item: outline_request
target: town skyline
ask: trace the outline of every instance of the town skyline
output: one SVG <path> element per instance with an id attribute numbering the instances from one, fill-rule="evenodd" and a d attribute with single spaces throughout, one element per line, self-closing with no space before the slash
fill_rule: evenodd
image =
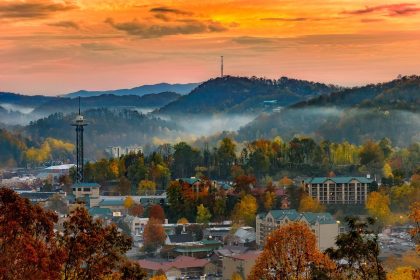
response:
<path id="1" fill-rule="evenodd" d="M 347 86 L 353 86 L 386 81 L 401 75 L 420 74 L 418 50 L 420 46 L 420 6 L 418 2 L 381 1 L 343 1 L 339 3 L 332 1 L 258 1 L 213 1 L 209 3 L 193 3 L 186 1 L 60 1 L 38 0 L 34 1 L 0 1 L 1 26 L 0 31 L 0 45 L 3 51 L 0 57 L 0 90 L 28 94 L 59 95 L 83 89 L 90 90 L 104 90 L 133 87 L 145 84 L 202 82 L 220 75 L 220 55 L 225 57 L 225 74 L 237 76 L 260 76 L 274 79 L 283 76 Z"/>

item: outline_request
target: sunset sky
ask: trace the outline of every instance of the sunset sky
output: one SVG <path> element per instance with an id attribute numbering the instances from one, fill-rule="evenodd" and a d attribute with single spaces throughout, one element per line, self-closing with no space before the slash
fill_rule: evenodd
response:
<path id="1" fill-rule="evenodd" d="M 338 0 L 304 0 L 300 1 L 262 0 L 155 1 L 91 0 L 60 1 L 48 0 L 7 1 L 0 0 L 0 90 L 30 94 L 60 94 L 83 89 L 96 90 L 125 88 L 161 82 L 179 83 L 204 81 L 220 74 L 220 54 L 225 56 L 225 73 L 230 75 L 275 77 L 286 76 L 343 85 L 356 85 L 393 79 L 398 75 L 420 74 L 420 2 Z"/>

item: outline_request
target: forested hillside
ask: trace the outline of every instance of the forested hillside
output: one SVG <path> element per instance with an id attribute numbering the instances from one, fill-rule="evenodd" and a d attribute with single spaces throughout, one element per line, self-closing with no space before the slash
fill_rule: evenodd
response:
<path id="1" fill-rule="evenodd" d="M 289 107 L 280 112 L 261 115 L 252 122 L 240 129 L 238 133 L 238 139 L 251 141 L 260 137 L 268 138 L 280 135 L 288 139 L 296 135 L 309 135 L 319 140 L 326 139 L 333 141 L 349 141 L 356 144 L 361 144 L 367 139 L 374 139 L 378 140 L 384 137 L 390 138 L 395 145 L 404 146 L 420 141 L 420 117 L 419 113 L 420 103 L 420 77 L 412 76 L 399 79 L 386 83 L 350 89 L 346 89 L 341 92 L 321 96 Z"/>
<path id="2" fill-rule="evenodd" d="M 123 146 L 136 144 L 141 145 L 145 145 L 153 142 L 154 137 L 170 139 L 179 128 L 176 124 L 153 117 L 150 117 L 132 110 L 126 110 L 92 109 L 82 113 L 87 121 L 88 125 L 85 130 L 85 149 L 88 158 L 95 159 L 103 154 L 105 148 L 116 145 Z M 75 118 L 76 114 L 68 114 L 56 113 L 45 118 L 32 122 L 22 131 L 28 138 L 40 141 L 41 140 L 50 137 L 61 139 L 68 141 L 74 142 L 75 136 L 74 128 L 70 126 Z"/>
<path id="3" fill-rule="evenodd" d="M 252 113 L 258 113 L 264 110 L 264 101 L 269 101 L 276 106 L 288 106 L 296 103 L 319 95 L 326 94 L 339 90 L 337 87 L 323 84 L 286 78 L 284 77 L 278 80 L 271 80 L 255 77 L 251 78 L 226 76 L 227 77 L 212 79 L 200 85 L 189 94 L 184 96 L 160 109 L 157 113 L 167 115 L 198 114 L 231 113 L 241 114 Z"/>

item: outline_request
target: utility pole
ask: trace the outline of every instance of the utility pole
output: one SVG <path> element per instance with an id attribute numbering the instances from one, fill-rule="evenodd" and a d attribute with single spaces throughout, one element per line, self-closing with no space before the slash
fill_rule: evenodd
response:
<path id="1" fill-rule="evenodd" d="M 87 124 L 84 120 L 83 116 L 81 115 L 80 102 L 80 95 L 79 97 L 79 106 L 78 115 L 77 115 L 75 120 L 71 125 L 76 127 L 76 182 L 78 183 L 83 182 L 83 177 L 84 157 L 83 136 L 84 128 Z"/>

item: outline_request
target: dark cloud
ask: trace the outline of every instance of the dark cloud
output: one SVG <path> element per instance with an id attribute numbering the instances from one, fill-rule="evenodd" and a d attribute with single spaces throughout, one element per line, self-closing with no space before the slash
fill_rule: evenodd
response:
<path id="1" fill-rule="evenodd" d="M 156 24 L 151 24 L 140 22 L 136 20 L 129 22 L 116 23 L 113 19 L 109 18 L 104 22 L 110 24 L 114 28 L 118 30 L 123 31 L 130 35 L 137 36 L 143 38 L 156 38 L 173 35 L 186 34 L 194 34 L 203 33 L 220 32 L 225 31 L 228 29 L 219 22 L 211 21 L 204 21 L 192 20 L 194 19 L 179 21 L 182 23 L 180 24 L 160 25 Z"/>
<path id="2" fill-rule="evenodd" d="M 61 21 L 57 22 L 48 24 L 50 26 L 60 27 L 67 28 L 80 29 L 80 27 L 76 22 L 72 21 Z"/>
<path id="3" fill-rule="evenodd" d="M 56 12 L 60 12 L 67 11 L 78 7 L 74 4 L 69 2 L 63 3 L 57 3 L 50 1 L 25 1 L 23 2 L 18 2 L 16 3 L 12 2 L 0 3 L 0 18 L 43 18 L 47 17 Z"/>
<path id="4" fill-rule="evenodd" d="M 418 13 L 420 10 L 417 6 L 417 4 L 411 3 L 398 3 L 400 4 L 380 5 L 376 6 L 366 7 L 363 9 L 354 10 L 348 11 L 344 11 L 343 14 L 358 15 L 362 15 L 367 14 L 384 11 L 386 12 L 388 16 L 399 16 L 412 15 Z"/>
<path id="5" fill-rule="evenodd" d="M 167 22 L 171 21 L 170 17 L 167 16 L 167 15 L 160 13 L 158 13 L 154 15 L 154 17 L 163 21 Z"/>
<path id="6" fill-rule="evenodd" d="M 169 13 L 167 14 L 185 15 L 192 15 L 192 13 L 190 12 L 185 11 L 177 9 L 166 7 L 158 7 L 150 9 L 150 12 L 162 14 Z"/>
<path id="7" fill-rule="evenodd" d="M 262 18 L 259 20 L 268 21 L 278 21 L 291 22 L 295 22 L 306 21 L 310 19 L 308 18 L 303 17 L 293 18 L 284 18 L 276 17 L 274 18 Z"/>
<path id="8" fill-rule="evenodd" d="M 121 48 L 112 44 L 102 43 L 82 43 L 80 46 L 85 49 L 87 49 L 93 51 L 111 51 L 120 49 Z"/>
<path id="9" fill-rule="evenodd" d="M 363 23 L 368 23 L 381 22 L 386 21 L 382 18 L 364 18 L 360 20 Z"/>

